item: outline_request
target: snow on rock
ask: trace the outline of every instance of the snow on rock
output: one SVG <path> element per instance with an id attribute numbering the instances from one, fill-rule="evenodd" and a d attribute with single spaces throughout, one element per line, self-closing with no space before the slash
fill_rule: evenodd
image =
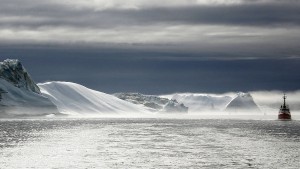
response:
<path id="1" fill-rule="evenodd" d="M 113 114 L 126 114 L 137 113 L 141 114 L 146 113 L 150 113 L 142 106 L 133 104 L 120 99 L 114 96 L 97 91 L 90 89 L 78 84 L 69 82 L 49 82 L 43 83 L 38 84 L 43 94 L 51 99 L 52 101 L 58 108 L 61 113 L 72 115 L 90 115 Z"/>
<path id="2" fill-rule="evenodd" d="M 182 103 L 188 107 L 189 108 L 189 112 L 193 113 L 204 112 L 217 111 L 221 111 L 225 109 L 227 104 L 232 100 L 232 97 L 227 95 L 206 94 L 200 93 L 175 93 L 177 94 L 166 95 L 160 96 L 167 98 L 176 100 L 180 103 Z"/>
<path id="3" fill-rule="evenodd" d="M 31 78 L 30 76 L 22 65 L 18 60 L 12 60 L 8 59 L 3 62 L 0 62 L 0 117 L 6 117 L 29 116 L 38 116 L 54 114 L 59 114 L 59 113 L 55 105 L 47 98 L 41 95 L 40 91 L 38 87 Z"/>
<path id="4" fill-rule="evenodd" d="M 226 111 L 235 112 L 246 112 L 260 112 L 260 110 L 256 103 L 254 102 L 253 98 L 250 93 L 245 93 L 239 92 L 236 97 L 227 105 L 226 110 Z"/>
<path id="5" fill-rule="evenodd" d="M 15 86 L 19 88 L 23 88 L 30 91 L 40 94 L 41 93 L 38 87 L 27 72 L 25 68 L 22 65 L 20 61 L 11 59 L 7 59 L 2 62 L 0 62 L 0 78 L 4 79 L 9 82 Z"/>
<path id="6" fill-rule="evenodd" d="M 115 96 L 121 99 L 135 104 L 142 105 L 149 108 L 150 110 L 154 112 L 171 113 L 187 113 L 188 111 L 188 107 L 181 103 L 178 103 L 176 100 L 172 99 L 162 98 L 157 96 L 151 95 L 144 95 L 140 93 L 116 93 Z"/>

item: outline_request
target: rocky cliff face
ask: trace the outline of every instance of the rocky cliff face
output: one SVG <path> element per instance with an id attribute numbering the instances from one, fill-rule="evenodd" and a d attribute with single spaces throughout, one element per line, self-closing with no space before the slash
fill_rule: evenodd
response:
<path id="1" fill-rule="evenodd" d="M 157 96 L 149 95 L 144 95 L 140 93 L 116 93 L 115 96 L 121 99 L 135 104 L 139 104 L 144 105 L 144 106 L 149 108 L 152 111 L 170 113 L 187 113 L 188 111 L 188 107 L 187 107 L 183 104 L 178 103 L 176 100 L 170 100 L 166 98 L 162 98 Z"/>

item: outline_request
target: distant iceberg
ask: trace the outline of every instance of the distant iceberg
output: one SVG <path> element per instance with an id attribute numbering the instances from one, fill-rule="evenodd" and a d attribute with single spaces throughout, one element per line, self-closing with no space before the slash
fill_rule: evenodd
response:
<path id="1" fill-rule="evenodd" d="M 232 99 L 232 97 L 225 94 L 221 95 L 200 93 L 174 93 L 176 94 L 166 95 L 161 95 L 161 97 L 166 98 L 177 100 L 180 103 L 182 103 L 189 108 L 189 113 L 194 113 L 209 112 L 213 111 L 214 112 L 218 112 L 223 111 L 226 107 L 226 106 Z"/>
<path id="2" fill-rule="evenodd" d="M 259 108 L 256 103 L 255 103 L 253 98 L 250 93 L 245 93 L 239 92 L 235 98 L 228 104 L 225 110 L 231 112 L 250 112 L 257 113 L 261 112 Z"/>
<path id="3" fill-rule="evenodd" d="M 150 95 L 146 95 L 139 93 L 116 93 L 115 96 L 121 99 L 135 104 L 142 105 L 143 105 L 149 109 L 150 111 L 164 113 L 188 113 L 188 107 L 187 107 L 182 103 L 178 103 L 177 100 L 173 99 L 163 98 L 158 96 Z"/>

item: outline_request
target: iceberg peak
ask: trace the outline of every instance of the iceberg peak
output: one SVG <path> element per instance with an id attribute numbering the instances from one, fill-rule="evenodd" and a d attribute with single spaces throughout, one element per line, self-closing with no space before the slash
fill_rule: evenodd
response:
<path id="1" fill-rule="evenodd" d="M 239 92 L 233 100 L 227 105 L 226 110 L 229 111 L 253 111 L 260 112 L 260 111 L 259 107 L 258 107 L 250 93 L 247 93 Z"/>
<path id="2" fill-rule="evenodd" d="M 0 78 L 1 78 L 7 81 L 15 86 L 19 88 L 24 88 L 29 91 L 35 92 L 36 93 L 41 94 L 39 87 L 37 86 L 19 60 L 15 59 L 7 59 L 2 62 L 0 62 Z"/>

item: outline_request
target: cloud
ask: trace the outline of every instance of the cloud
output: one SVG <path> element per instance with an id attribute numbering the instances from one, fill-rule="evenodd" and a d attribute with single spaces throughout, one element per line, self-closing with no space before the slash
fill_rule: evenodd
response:
<path id="1" fill-rule="evenodd" d="M 35 29 L 41 27 L 73 27 L 112 28 L 120 26 L 130 26 L 134 25 L 139 26 L 144 26 L 156 24 L 175 25 L 193 25 L 198 24 L 203 25 L 207 24 L 214 25 L 263 26 L 279 26 L 283 27 L 296 26 L 300 25 L 300 15 L 298 11 L 300 7 L 300 3 L 290 3 L 276 4 L 267 3 L 263 4 L 249 4 L 227 5 L 199 5 L 193 6 L 189 5 L 185 6 L 178 6 L 166 7 L 162 6 L 138 9 L 140 8 L 120 8 L 112 8 L 100 10 L 93 9 L 92 7 L 78 8 L 74 8 L 71 4 L 70 6 L 55 4 L 42 4 L 17 8 L 13 7 L 13 4 L 0 7 L 0 15 L 1 27 L 27 27 L 31 29 Z"/>
<path id="2" fill-rule="evenodd" d="M 54 80 L 63 80 L 76 82 L 105 92 L 138 91 L 148 93 L 165 93 L 177 91 L 198 91 L 218 92 L 242 90 L 246 91 L 257 90 L 298 90 L 300 81 L 298 77 L 300 56 L 300 1 L 296 0 L 154 0 L 51 0 L 44 1 L 37 0 L 0 0 L 0 54 L 1 60 L 8 58 L 20 58 L 37 81 Z"/>
<path id="3" fill-rule="evenodd" d="M 299 46 L 300 37 L 299 30 L 300 23 L 299 2 L 291 0 L 284 1 L 278 0 L 257 0 L 253 1 L 243 0 L 168 0 L 164 1 L 132 0 L 125 1 L 117 0 L 95 0 L 91 1 L 81 0 L 76 1 L 66 0 L 51 0 L 47 1 L 29 0 L 1 0 L 0 13 L 0 44 L 35 44 L 82 45 L 101 46 L 106 45 L 119 47 L 126 43 L 127 48 L 144 46 L 144 48 L 164 48 L 170 50 L 206 53 L 206 57 L 214 58 L 228 56 L 227 58 L 238 58 L 254 59 L 263 57 L 278 56 L 293 58 L 300 55 Z M 180 58 L 173 57 L 172 59 L 203 58 L 201 54 L 197 56 Z"/>

